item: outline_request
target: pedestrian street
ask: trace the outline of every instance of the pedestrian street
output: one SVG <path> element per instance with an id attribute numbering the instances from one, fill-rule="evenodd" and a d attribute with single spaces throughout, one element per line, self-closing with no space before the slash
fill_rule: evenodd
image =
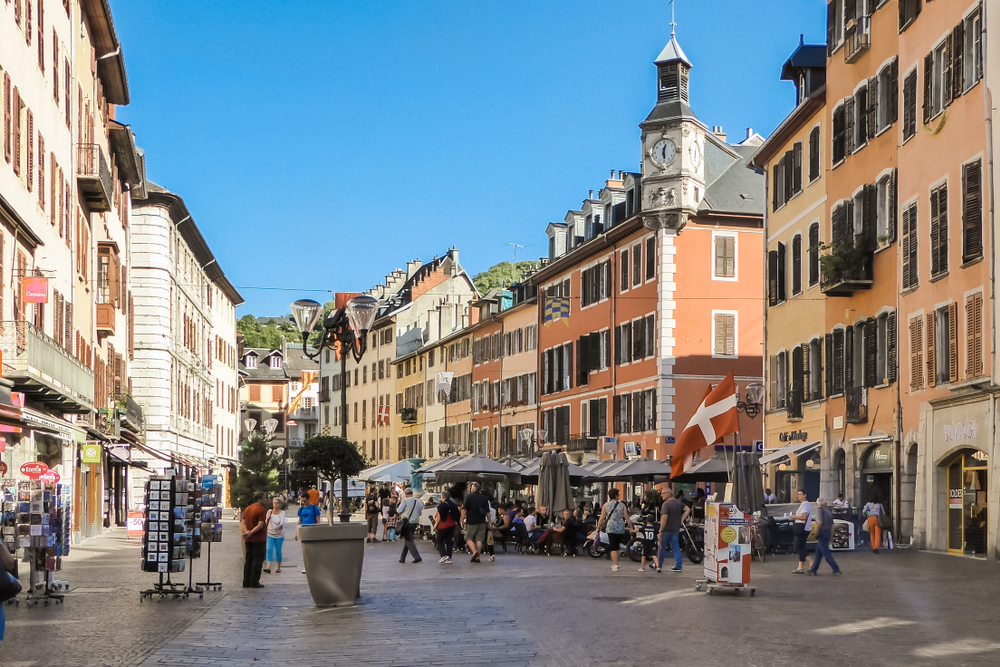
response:
<path id="1" fill-rule="evenodd" d="M 138 571 L 139 544 L 116 529 L 79 546 L 63 568 L 70 587 L 64 605 L 7 606 L 7 635 L 0 654 L 0 667 L 45 667 L 111 665 L 396 665 L 620 665 L 684 663 L 706 665 L 995 665 L 1000 659 L 1000 643 L 994 631 L 1000 617 L 995 601 L 1000 590 L 996 563 L 903 549 L 836 554 L 844 575 L 834 579 L 825 563 L 817 577 L 793 575 L 795 556 L 772 556 L 751 566 L 756 595 L 696 592 L 693 585 L 701 570 L 686 560 L 682 574 L 641 572 L 628 558 L 616 574 L 606 559 L 498 553 L 495 563 L 470 564 L 467 554 L 456 554 L 452 565 L 439 565 L 431 542 L 418 541 L 423 563 L 398 563 L 401 542 L 367 544 L 360 605 L 321 609 L 313 606 L 301 567 L 300 545 L 288 539 L 282 574 L 264 574 L 264 589 L 241 589 L 242 551 L 233 538 L 214 545 L 212 579 L 224 582 L 223 590 L 178 600 L 139 601 L 139 594 L 156 576 Z M 204 575 L 205 558 L 195 562 L 195 581 Z M 226 522 L 227 536 L 236 535 L 235 524 Z"/>

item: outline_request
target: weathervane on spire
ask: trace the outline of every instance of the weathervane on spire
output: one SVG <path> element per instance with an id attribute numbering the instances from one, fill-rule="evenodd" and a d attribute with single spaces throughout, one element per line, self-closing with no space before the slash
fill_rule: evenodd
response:
<path id="1" fill-rule="evenodd" d="M 671 24 L 670 22 L 671 30 L 671 36 L 674 37 L 676 33 L 675 32 L 676 23 L 675 20 L 675 0 L 670 0 L 671 8 Z"/>

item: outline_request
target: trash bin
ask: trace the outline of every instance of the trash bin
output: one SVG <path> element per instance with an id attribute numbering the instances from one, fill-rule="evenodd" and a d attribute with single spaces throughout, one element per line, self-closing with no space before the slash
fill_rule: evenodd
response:
<path id="1" fill-rule="evenodd" d="M 300 527 L 300 540 L 302 544 L 303 560 L 311 596 L 318 607 L 354 605 L 359 597 L 367 527 L 366 523 L 341 523 L 339 524 L 309 525 Z"/>

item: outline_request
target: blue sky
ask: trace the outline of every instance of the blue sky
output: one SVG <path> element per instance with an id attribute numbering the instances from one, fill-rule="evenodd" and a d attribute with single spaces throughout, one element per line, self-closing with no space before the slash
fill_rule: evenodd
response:
<path id="1" fill-rule="evenodd" d="M 328 299 L 321 291 L 361 291 L 382 280 L 385 274 L 415 258 L 426 261 L 456 245 L 464 268 L 473 274 L 512 257 L 510 242 L 521 244 L 517 259 L 537 258 L 546 252 L 545 228 L 602 186 L 611 169 L 637 170 L 640 155 L 638 126 L 655 102 L 655 58 L 670 36 L 668 0 L 613 3 L 582 0 L 552 2 L 410 1 L 111 0 L 124 50 L 133 104 L 118 111 L 118 120 L 131 124 L 146 154 L 148 178 L 182 196 L 225 271 L 247 300 L 238 314 L 281 315 L 296 298 Z M 691 105 L 706 126 L 720 125 L 738 142 L 748 126 L 767 136 L 793 107 L 793 85 L 778 80 L 780 68 L 804 33 L 807 43 L 825 43 L 824 0 L 677 0 L 677 38 L 692 62 Z"/>

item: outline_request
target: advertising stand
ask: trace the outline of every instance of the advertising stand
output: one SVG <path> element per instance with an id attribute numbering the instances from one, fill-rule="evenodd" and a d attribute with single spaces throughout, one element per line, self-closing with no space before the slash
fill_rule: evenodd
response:
<path id="1" fill-rule="evenodd" d="M 703 586 L 709 595 L 717 588 L 725 588 L 734 590 L 749 589 L 750 595 L 754 597 L 756 589 L 750 586 L 750 573 L 752 557 L 751 548 L 751 517 L 743 513 L 733 503 L 715 502 L 706 503 L 704 566 L 704 579 L 696 580 L 694 589 L 701 590 Z"/>

